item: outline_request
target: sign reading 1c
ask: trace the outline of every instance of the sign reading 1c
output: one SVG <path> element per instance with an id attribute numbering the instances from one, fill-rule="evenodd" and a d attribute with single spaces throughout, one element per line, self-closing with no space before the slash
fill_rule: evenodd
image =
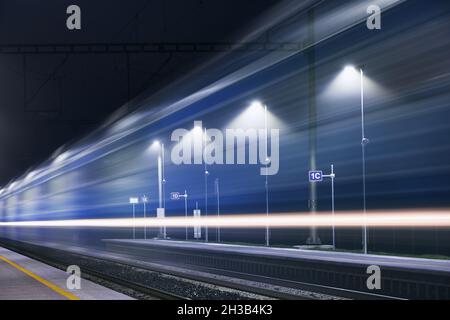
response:
<path id="1" fill-rule="evenodd" d="M 309 182 L 322 182 L 323 180 L 323 172 L 321 171 L 309 171 Z"/>

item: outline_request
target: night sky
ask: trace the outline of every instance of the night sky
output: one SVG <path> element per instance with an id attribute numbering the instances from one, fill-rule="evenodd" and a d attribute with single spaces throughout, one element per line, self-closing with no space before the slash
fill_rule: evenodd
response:
<path id="1" fill-rule="evenodd" d="M 121 53 L 108 54 L 0 54 L 0 185 L 4 185 L 33 166 L 46 159 L 61 146 L 77 139 L 99 125 L 114 111 L 145 90 L 148 94 L 156 91 L 196 66 L 211 58 L 212 53 L 139 53 L 130 55 L 130 83 L 128 87 L 126 54 Z M 195 43 L 232 41 L 239 39 L 258 17 L 278 1 L 272 0 L 239 1 L 235 0 L 152 0 L 114 1 L 109 0 L 83 1 L 50 0 L 44 1 L 18 0 L 0 0 L 0 45 L 47 44 L 76 44 L 179 42 Z M 66 8 L 73 3 L 81 7 L 82 30 L 70 32 L 66 27 Z"/>
<path id="2" fill-rule="evenodd" d="M 130 80 L 128 84 L 126 54 L 4 54 L 0 56 L 1 104 L 0 144 L 3 148 L 0 173 L 3 185 L 19 174 L 23 177 L 4 188 L 0 211 L 5 221 L 86 218 L 125 217 L 130 215 L 129 195 L 152 194 L 149 206 L 156 215 L 157 169 L 151 142 L 159 140 L 170 150 L 170 133 L 177 128 L 192 128 L 194 120 L 202 120 L 207 128 L 227 128 L 237 117 L 256 126 L 258 116 L 246 119 L 244 110 L 256 99 L 267 104 L 269 111 L 280 123 L 280 172 L 269 180 L 270 212 L 308 212 L 310 203 L 307 173 L 310 168 L 310 102 L 314 102 L 317 115 L 317 168 L 327 170 L 333 163 L 336 174 L 336 207 L 338 211 L 362 209 L 361 109 L 359 73 L 347 74 L 345 65 L 364 65 L 365 134 L 371 140 L 366 152 L 367 210 L 449 208 L 450 151 L 449 144 L 450 41 L 448 37 L 450 9 L 449 0 L 434 0 L 432 7 L 424 0 L 391 1 L 398 4 L 383 12 L 383 30 L 369 30 L 364 22 L 367 1 L 323 1 L 315 10 L 313 41 L 308 34 L 309 10 L 301 12 L 297 5 L 311 2 L 292 0 L 283 12 L 274 9 L 263 19 L 262 15 L 274 2 L 180 2 L 169 7 L 167 2 L 142 2 L 126 9 L 105 1 L 103 6 L 79 3 L 82 8 L 83 29 L 78 33 L 65 29 L 66 2 L 45 12 L 50 18 L 39 24 L 41 17 L 30 17 L 38 8 L 2 4 L 2 14 L 8 10 L 18 15 L 1 15 L 0 44 L 23 43 L 69 43 L 202 42 L 236 41 L 250 32 L 253 36 L 245 38 L 272 43 L 278 41 L 304 44 L 315 41 L 314 47 L 296 52 L 289 50 L 260 51 L 238 50 L 211 60 L 213 53 L 142 53 L 130 55 Z M 209 184 L 203 182 L 204 166 L 177 166 L 166 161 L 166 192 L 188 190 L 191 209 L 197 201 L 204 212 L 214 196 L 214 179 L 220 179 L 221 212 L 227 214 L 260 213 L 266 210 L 264 181 L 253 166 L 208 166 Z M 370 249 L 441 254 L 450 252 L 447 229 L 421 230 L 397 228 L 386 230 L 369 230 Z M 296 244 L 307 239 L 309 229 L 272 231 L 273 242 Z M 354 249 L 361 247 L 361 230 L 353 229 L 337 233 L 338 246 Z M 318 211 L 330 210 L 330 185 L 324 182 L 317 187 Z M 122 115 L 138 109 L 114 123 L 110 121 L 78 144 L 71 143 L 101 125 L 119 106 Z M 182 202 L 167 201 L 167 216 L 175 216 L 182 212 Z M 245 232 L 246 240 L 261 243 L 264 233 L 256 229 L 253 234 Z M 331 243 L 331 229 L 319 230 L 324 243 Z M 115 236 L 93 232 L 85 241 Z M 50 157 L 54 157 L 29 173 L 23 174 L 29 167 Z M 232 240 L 245 238 L 240 231 L 229 235 Z M 14 26 L 13 32 L 5 32 L 5 25 Z M 64 150 L 55 151 L 66 143 Z"/>

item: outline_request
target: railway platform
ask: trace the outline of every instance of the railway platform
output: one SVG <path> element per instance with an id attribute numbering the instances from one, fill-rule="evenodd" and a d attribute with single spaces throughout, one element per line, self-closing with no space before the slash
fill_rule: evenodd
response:
<path id="1" fill-rule="evenodd" d="M 81 278 L 79 289 L 68 289 L 67 280 L 70 275 L 62 270 L 53 267 L 19 254 L 13 251 L 0 247 L 0 300 L 128 300 L 132 298 L 120 293 L 112 290 L 85 279 Z"/>

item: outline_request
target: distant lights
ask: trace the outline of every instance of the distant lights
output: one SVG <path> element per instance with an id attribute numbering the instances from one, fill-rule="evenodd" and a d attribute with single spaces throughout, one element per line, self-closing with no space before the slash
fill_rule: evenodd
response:
<path id="1" fill-rule="evenodd" d="M 257 100 L 256 100 L 252 102 L 251 101 L 250 108 L 253 108 L 264 109 L 264 106 L 261 101 Z"/>
<path id="2" fill-rule="evenodd" d="M 203 134 L 203 128 L 202 121 L 194 121 L 194 125 L 193 132 L 195 135 L 199 135 Z"/>
<path id="3" fill-rule="evenodd" d="M 362 65 L 356 65 L 349 64 L 345 65 L 342 71 L 343 74 L 352 75 L 359 75 L 363 70 L 364 66 Z"/>
<path id="4" fill-rule="evenodd" d="M 356 69 L 354 65 L 347 65 L 344 67 L 344 71 L 356 71 Z"/>
<path id="5" fill-rule="evenodd" d="M 152 144 L 152 146 L 159 147 L 161 144 L 159 140 L 154 140 Z"/>
<path id="6" fill-rule="evenodd" d="M 155 139 L 156 140 L 152 140 L 154 141 L 150 143 L 147 149 L 147 152 L 152 153 L 156 151 L 161 149 L 162 148 L 162 144 L 159 140 Z"/>

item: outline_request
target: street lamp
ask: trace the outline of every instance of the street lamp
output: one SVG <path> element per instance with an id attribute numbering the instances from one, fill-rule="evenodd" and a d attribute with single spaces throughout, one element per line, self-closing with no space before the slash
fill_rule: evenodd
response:
<path id="1" fill-rule="evenodd" d="M 264 105 L 264 112 L 265 134 L 265 161 L 266 165 L 265 186 L 266 208 L 266 213 L 267 219 L 269 216 L 269 190 L 267 169 L 270 161 L 268 154 L 268 133 L 267 112 L 267 105 Z M 270 230 L 268 225 L 266 225 L 266 246 L 270 246 Z"/>
<path id="2" fill-rule="evenodd" d="M 264 140 L 265 153 L 264 157 L 265 171 L 265 205 L 267 219 L 269 216 L 269 190 L 268 173 L 267 175 L 268 170 L 268 166 L 270 162 L 270 158 L 268 154 L 268 113 L 267 106 L 259 101 L 253 101 L 250 106 L 251 109 L 258 110 L 263 110 L 264 114 L 264 136 L 265 142 Z M 270 229 L 268 225 L 266 225 L 265 236 L 265 245 L 270 247 Z"/>
<path id="3" fill-rule="evenodd" d="M 202 127 L 202 121 L 194 121 L 194 129 L 192 130 L 192 134 L 194 142 L 194 151 L 195 157 L 194 162 L 199 164 L 203 164 L 204 190 L 205 216 L 208 217 L 208 177 L 210 173 L 208 170 L 207 159 L 206 155 L 207 143 L 207 129 Z M 205 242 L 209 242 L 209 238 L 208 225 L 205 225 Z M 202 156 L 198 158 L 197 154 Z M 199 214 L 198 208 L 196 210 Z"/>
<path id="4" fill-rule="evenodd" d="M 219 178 L 216 178 L 215 181 L 215 190 L 217 202 L 217 216 L 219 219 L 220 215 L 220 191 Z M 221 242 L 221 233 L 220 224 L 218 224 L 217 229 L 217 242 Z"/>
<path id="5" fill-rule="evenodd" d="M 205 197 L 205 217 L 209 216 L 208 215 L 208 188 L 207 190 L 208 184 L 208 180 L 209 172 L 207 168 L 206 156 L 207 138 L 207 132 L 205 127 L 204 130 L 204 141 L 203 158 L 204 164 L 204 177 Z M 208 225 L 206 225 L 205 228 L 205 241 L 208 242 L 209 238 Z"/>
<path id="6" fill-rule="evenodd" d="M 360 80 L 360 96 L 361 118 L 361 137 L 362 159 L 362 169 L 363 191 L 363 212 L 364 216 L 363 235 L 363 246 L 364 254 L 368 253 L 367 233 L 366 212 L 366 171 L 365 148 L 368 143 L 369 145 L 369 139 L 365 135 L 364 105 L 364 72 L 362 66 L 356 67 L 349 65 L 345 67 L 344 71 L 355 71 L 359 70 Z"/>
<path id="7" fill-rule="evenodd" d="M 157 209 L 157 218 L 164 219 L 165 217 L 165 208 L 163 204 L 163 196 L 164 190 L 163 186 L 165 181 L 164 174 L 164 144 L 163 144 L 156 140 L 153 144 L 159 148 L 158 161 L 157 159 L 158 167 L 158 195 L 159 205 Z M 161 225 L 159 233 L 158 238 L 166 239 L 166 227 Z"/>

